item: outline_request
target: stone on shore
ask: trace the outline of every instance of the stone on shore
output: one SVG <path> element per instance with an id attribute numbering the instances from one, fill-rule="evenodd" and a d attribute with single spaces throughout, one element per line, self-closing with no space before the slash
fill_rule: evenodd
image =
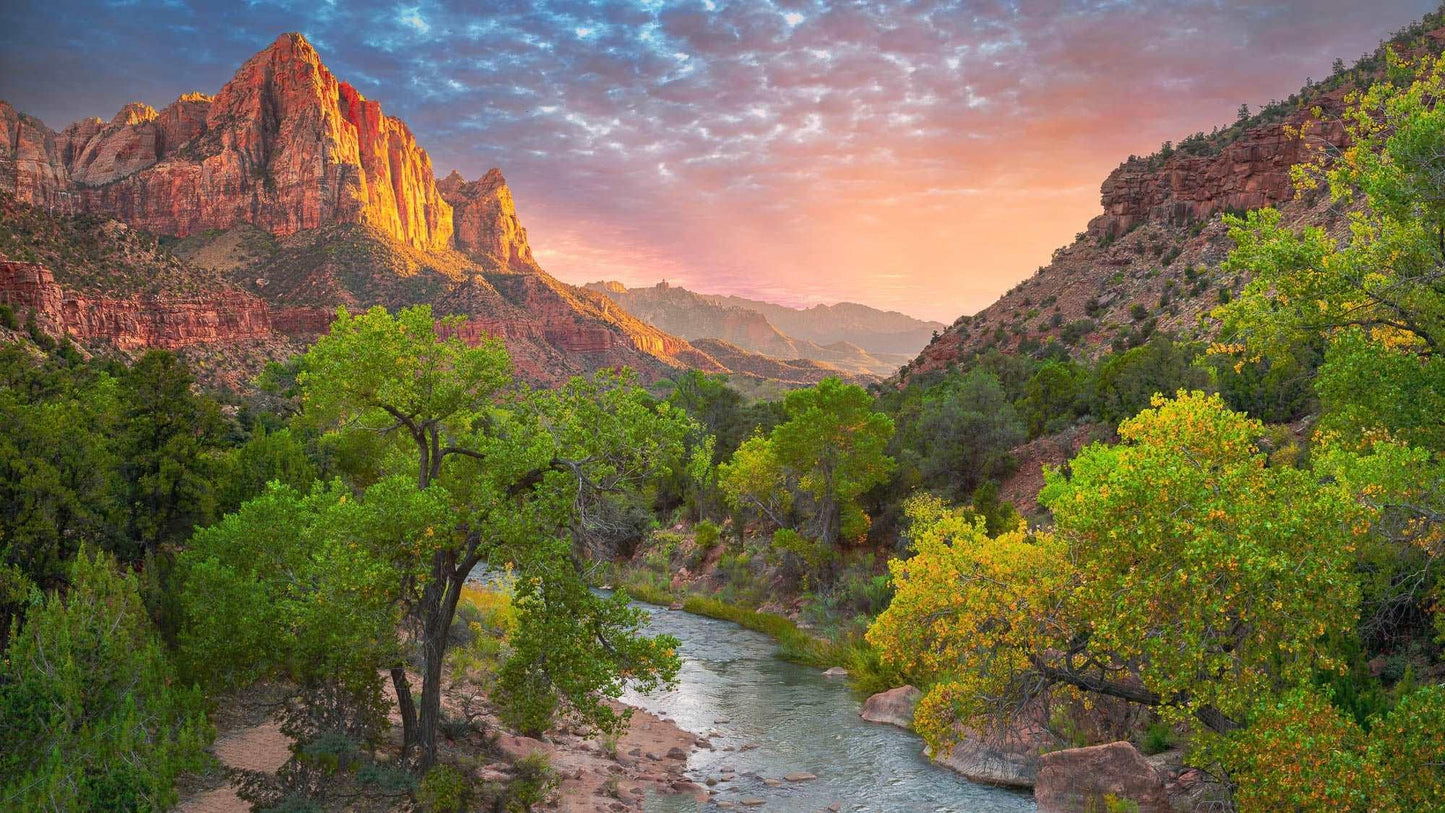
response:
<path id="1" fill-rule="evenodd" d="M 1058 751 L 1044 755 L 1035 786 L 1035 796 L 1040 813 L 1064 813 L 1068 811 L 1103 809 L 1109 800 L 1134 803 L 1139 813 L 1167 813 L 1170 809 L 1164 780 L 1150 763 L 1126 740 L 1106 744 Z"/>
<path id="2" fill-rule="evenodd" d="M 915 706 L 922 695 L 920 690 L 912 686 L 905 685 L 870 696 L 865 702 L 860 716 L 864 721 L 891 725 L 911 730 Z"/>

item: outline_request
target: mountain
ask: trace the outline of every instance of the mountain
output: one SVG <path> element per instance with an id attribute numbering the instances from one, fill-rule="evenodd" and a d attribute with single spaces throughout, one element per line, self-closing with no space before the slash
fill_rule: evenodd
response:
<path id="1" fill-rule="evenodd" d="M 229 382 L 240 381 L 263 360 L 293 351 L 323 330 L 337 307 L 432 305 L 437 314 L 462 314 L 468 338 L 497 335 L 505 340 L 522 377 L 547 385 L 596 368 L 629 366 L 651 381 L 691 367 L 720 373 L 730 370 L 707 353 L 633 316 L 601 294 L 561 283 L 537 265 L 503 175 L 496 169 L 471 182 L 455 172 L 437 182 L 429 157 L 405 124 L 329 72 L 312 46 L 299 34 L 286 34 L 246 62 L 216 95 L 186 94 L 161 111 L 132 102 L 108 121 L 86 118 L 58 132 L 0 100 L 0 199 L 6 211 L 0 231 L 0 300 L 43 329 L 88 343 L 131 349 L 156 346 L 227 357 Z M 734 347 L 725 355 L 751 370 L 767 364 Z"/>
<path id="2" fill-rule="evenodd" d="M 717 339 L 735 347 L 783 360 L 805 359 L 828 364 L 859 376 L 890 376 L 943 324 L 918 321 L 904 315 L 851 304 L 816 306 L 805 311 L 734 297 L 700 294 L 663 282 L 651 288 L 628 288 L 620 282 L 587 283 L 586 288 L 606 295 L 635 316 L 693 342 L 704 339 Z M 794 335 L 776 325 L 769 313 L 781 314 L 780 318 L 821 337 L 847 336 L 824 344 Z M 881 347 L 908 347 L 906 352 L 871 349 Z"/>
<path id="3" fill-rule="evenodd" d="M 792 337 L 825 346 L 843 342 L 852 344 L 870 353 L 911 355 L 931 339 L 932 334 L 945 328 L 942 323 L 920 320 L 897 311 L 884 311 L 859 304 L 846 302 L 833 305 L 817 305 L 800 309 L 742 297 L 704 294 L 705 298 L 725 306 L 736 307 L 761 313 L 781 331 Z"/>
<path id="4" fill-rule="evenodd" d="M 1340 235 L 1348 228 L 1348 210 L 1320 190 L 1296 196 L 1289 169 L 1320 149 L 1337 151 L 1347 147 L 1347 134 L 1340 120 L 1348 95 L 1385 75 L 1385 47 L 1415 54 L 1445 51 L 1445 12 L 1436 12 L 1397 35 L 1369 57 L 1239 122 L 1209 134 L 1197 133 L 1148 157 L 1132 156 L 1108 176 L 1101 185 L 1102 212 L 1070 244 L 1057 250 L 1049 263 L 978 314 L 962 317 L 933 340 L 899 375 L 900 382 L 915 374 L 943 369 L 989 347 L 1027 354 L 1054 340 L 1064 343 L 1073 354 L 1089 357 L 1142 342 L 1155 331 L 1169 331 L 1186 338 L 1212 338 L 1217 327 L 1208 312 L 1238 292 L 1247 281 L 1220 268 L 1234 246 L 1219 215 L 1270 206 L 1280 209 L 1285 222 L 1296 226 L 1315 225 Z"/>

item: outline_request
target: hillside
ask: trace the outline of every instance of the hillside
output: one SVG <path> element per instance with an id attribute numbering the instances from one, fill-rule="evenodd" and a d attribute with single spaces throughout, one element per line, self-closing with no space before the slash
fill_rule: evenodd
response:
<path id="1" fill-rule="evenodd" d="M 943 327 L 859 305 L 837 305 L 826 311 L 814 310 L 811 317 L 797 316 L 806 312 L 740 298 L 701 294 L 663 282 L 648 288 L 628 288 L 619 282 L 587 283 L 586 288 L 606 295 L 636 317 L 689 340 L 717 339 L 739 348 L 783 360 L 806 359 L 831 365 L 848 372 L 865 376 L 888 376 L 897 370 L 926 340 L 931 331 Z M 817 334 L 846 336 L 826 344 L 793 335 L 776 325 L 766 311 L 794 315 L 782 317 Z M 865 345 L 890 347 L 907 345 L 911 336 L 914 343 L 908 352 L 869 350 Z M 824 327 L 828 314 L 843 315 L 835 327 Z"/>
<path id="2" fill-rule="evenodd" d="M 1055 341 L 1078 357 L 1095 357 L 1106 350 L 1137 346 L 1158 330 L 1186 338 L 1210 338 L 1218 328 L 1208 312 L 1238 293 L 1245 281 L 1219 268 L 1233 246 L 1220 216 L 1270 206 L 1280 209 L 1286 224 L 1320 226 L 1338 235 L 1347 227 L 1347 210 L 1331 202 L 1324 191 L 1296 197 L 1289 170 L 1318 150 L 1337 151 L 1348 145 L 1340 116 L 1351 93 L 1383 75 L 1385 46 L 1409 53 L 1440 53 L 1445 47 L 1445 16 L 1437 12 L 1396 36 L 1373 55 L 1241 121 L 1208 134 L 1197 133 L 1148 157 L 1131 156 L 1100 185 L 1102 210 L 1070 244 L 1055 251 L 1049 263 L 979 313 L 958 318 L 901 371 L 898 381 L 917 373 L 943 369 L 988 348 L 1030 354 Z"/>

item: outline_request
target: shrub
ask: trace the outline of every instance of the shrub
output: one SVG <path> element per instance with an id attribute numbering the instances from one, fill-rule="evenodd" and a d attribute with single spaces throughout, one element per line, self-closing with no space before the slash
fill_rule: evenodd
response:
<path id="1" fill-rule="evenodd" d="M 81 552 L 70 566 L 70 590 L 50 594 L 40 606 L 33 608 L 10 642 L 0 669 L 0 715 L 7 733 L 0 741 L 0 795 L 12 809 L 95 810 L 165 810 L 175 802 L 174 779 L 182 772 L 202 769 L 207 761 L 203 751 L 213 733 L 206 719 L 200 692 L 182 688 L 141 599 L 137 577 L 120 571 L 110 555 Z"/>
<path id="2" fill-rule="evenodd" d="M 1130 307 L 1129 312 L 1131 319 L 1137 322 L 1145 319 L 1149 316 L 1149 311 L 1147 307 L 1140 303 L 1136 303 Z"/>
<path id="3" fill-rule="evenodd" d="M 468 809 L 472 796 L 470 784 L 466 775 L 461 771 L 451 765 L 437 764 L 427 771 L 416 792 L 416 798 L 419 806 L 424 810 L 436 813 L 461 813 Z"/>
<path id="4" fill-rule="evenodd" d="M 515 776 L 508 788 L 507 810 L 526 811 L 543 802 L 558 783 L 558 777 L 551 768 L 547 756 L 540 752 L 534 752 L 514 764 Z"/>
<path id="5" fill-rule="evenodd" d="M 1236 788 L 1235 801 L 1241 811 L 1312 810 L 1366 810 L 1380 784 L 1363 753 L 1363 733 L 1357 725 L 1315 692 L 1301 688 L 1260 707 L 1247 727 L 1220 741 L 1206 743 L 1206 752 L 1218 757 Z"/>
<path id="6" fill-rule="evenodd" d="M 1174 740 L 1174 733 L 1171 727 L 1162 721 L 1155 721 L 1149 725 L 1143 734 L 1140 741 L 1140 750 L 1147 755 L 1155 755 L 1168 750 L 1172 747 Z"/>
<path id="7" fill-rule="evenodd" d="M 18 325 L 15 314 L 11 305 L 7 304 L 0 304 L 0 327 L 13 330 L 18 329 Z"/>
<path id="8" fill-rule="evenodd" d="M 721 534 L 719 526 L 711 521 L 705 520 L 698 523 L 695 529 L 695 542 L 699 550 L 709 551 L 718 543 Z"/>
<path id="9" fill-rule="evenodd" d="M 1417 690 L 1405 697 L 1388 716 L 1371 731 L 1370 756 L 1382 773 L 1382 787 L 1393 794 L 1393 808 L 1401 810 L 1445 810 L 1445 719 L 1445 687 L 1434 685 Z"/>

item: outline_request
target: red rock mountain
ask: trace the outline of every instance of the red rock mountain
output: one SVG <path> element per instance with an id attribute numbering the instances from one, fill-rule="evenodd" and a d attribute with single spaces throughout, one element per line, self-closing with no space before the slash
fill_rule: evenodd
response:
<path id="1" fill-rule="evenodd" d="M 505 180 L 497 169 L 470 183 L 456 172 L 437 183 L 429 157 L 404 123 L 333 75 L 303 36 L 288 33 L 246 62 L 216 95 L 187 94 L 159 112 L 141 102 L 128 104 L 108 122 L 91 117 L 57 132 L 0 101 L 0 261 L 0 297 L 46 330 L 125 349 L 159 345 L 205 355 L 222 346 L 240 367 L 292 351 L 322 330 L 334 308 L 431 304 L 438 314 L 459 313 L 469 318 L 462 335 L 503 337 L 522 376 L 542 385 L 600 367 L 630 366 L 649 379 L 691 367 L 714 371 L 730 369 L 707 353 L 632 316 L 602 295 L 561 283 L 537 266 Z M 741 369 L 766 367 L 746 351 L 728 352 Z M 816 380 L 826 373 L 811 368 L 803 373 Z M 122 240 L 112 226 L 129 227 Z"/>
<path id="2" fill-rule="evenodd" d="M 1094 356 L 1111 347 L 1134 346 L 1156 331 L 1167 331 L 1185 338 L 1210 338 L 1218 327 L 1208 312 L 1240 290 L 1245 280 L 1220 268 L 1233 246 L 1219 215 L 1269 206 L 1279 208 L 1287 224 L 1321 226 L 1338 235 L 1347 227 L 1347 212 L 1322 191 L 1296 196 L 1289 170 L 1321 147 L 1330 152 L 1348 145 L 1340 119 L 1348 94 L 1384 75 L 1384 48 L 1437 54 L 1445 49 L 1445 11 L 1430 15 L 1357 65 L 1267 107 L 1255 116 L 1209 134 L 1197 134 L 1146 157 L 1130 157 L 1101 184 L 1102 213 L 1071 244 L 1055 251 L 1050 262 L 981 312 L 960 318 L 903 368 L 898 379 L 946 368 L 988 348 L 1029 353 L 1057 340 L 1077 355 Z"/>
<path id="3" fill-rule="evenodd" d="M 416 248 L 441 250 L 451 243 L 452 211 L 435 186 L 430 159 L 405 125 L 330 73 L 310 44 L 298 34 L 288 34 L 248 61 L 214 97 L 188 93 L 159 113 L 144 104 L 130 103 L 108 123 L 85 119 L 56 134 L 0 102 L 0 122 L 4 122 L 17 166 L 16 194 L 21 202 L 57 204 L 67 210 L 102 214 L 155 233 L 179 236 L 249 223 L 279 236 L 338 222 L 363 224 Z"/>

